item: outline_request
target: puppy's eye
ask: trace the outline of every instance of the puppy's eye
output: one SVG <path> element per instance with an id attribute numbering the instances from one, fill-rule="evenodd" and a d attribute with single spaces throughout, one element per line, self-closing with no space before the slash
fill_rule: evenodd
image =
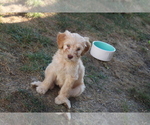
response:
<path id="1" fill-rule="evenodd" d="M 70 46 L 71 45 L 67 44 L 67 47 L 70 48 Z"/>
<path id="2" fill-rule="evenodd" d="M 80 51 L 80 47 L 79 49 L 78 47 L 76 51 Z"/>

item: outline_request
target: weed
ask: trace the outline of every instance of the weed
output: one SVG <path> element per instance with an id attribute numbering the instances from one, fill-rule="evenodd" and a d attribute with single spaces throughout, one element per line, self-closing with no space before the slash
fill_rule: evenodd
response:
<path id="1" fill-rule="evenodd" d="M 122 105 L 123 112 L 129 112 L 129 107 L 126 101 L 124 101 L 123 100 Z"/>

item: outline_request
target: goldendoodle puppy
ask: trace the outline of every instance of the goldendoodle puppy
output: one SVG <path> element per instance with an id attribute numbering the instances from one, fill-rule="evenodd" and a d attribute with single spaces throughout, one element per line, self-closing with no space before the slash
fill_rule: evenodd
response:
<path id="1" fill-rule="evenodd" d="M 59 94 L 55 99 L 55 103 L 58 104 L 66 104 L 68 108 L 71 108 L 71 105 L 69 100 L 67 99 L 70 97 L 74 97 L 78 96 L 84 91 L 85 87 L 83 77 L 84 77 L 85 69 L 82 62 L 80 57 L 84 55 L 90 48 L 91 47 L 91 43 L 89 42 L 89 38 L 80 36 L 80 35 L 76 33 L 72 33 L 68 31 L 63 32 L 65 33 L 58 33 L 57 38 L 58 50 L 53 57 L 53 58 L 52 62 L 48 65 L 45 71 L 45 78 L 43 82 L 39 82 L 39 81 L 31 83 L 33 85 L 37 86 L 36 89 L 37 92 L 41 94 L 45 94 L 48 90 L 48 89 L 52 89 L 54 86 L 54 84 L 58 85 L 61 89 L 60 88 Z"/>

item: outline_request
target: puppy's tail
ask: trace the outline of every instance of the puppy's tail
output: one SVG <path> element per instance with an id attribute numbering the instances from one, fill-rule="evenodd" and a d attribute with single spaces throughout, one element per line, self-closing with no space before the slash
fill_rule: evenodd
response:
<path id="1" fill-rule="evenodd" d="M 32 87 L 37 87 L 43 82 L 37 81 L 31 83 Z"/>

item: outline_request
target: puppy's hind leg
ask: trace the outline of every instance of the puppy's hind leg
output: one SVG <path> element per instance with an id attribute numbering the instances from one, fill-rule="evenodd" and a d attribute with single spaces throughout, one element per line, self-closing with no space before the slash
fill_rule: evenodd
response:
<path id="1" fill-rule="evenodd" d="M 85 89 L 85 85 L 83 84 L 81 84 L 77 86 L 70 91 L 69 96 L 72 97 L 76 97 L 82 94 Z"/>

